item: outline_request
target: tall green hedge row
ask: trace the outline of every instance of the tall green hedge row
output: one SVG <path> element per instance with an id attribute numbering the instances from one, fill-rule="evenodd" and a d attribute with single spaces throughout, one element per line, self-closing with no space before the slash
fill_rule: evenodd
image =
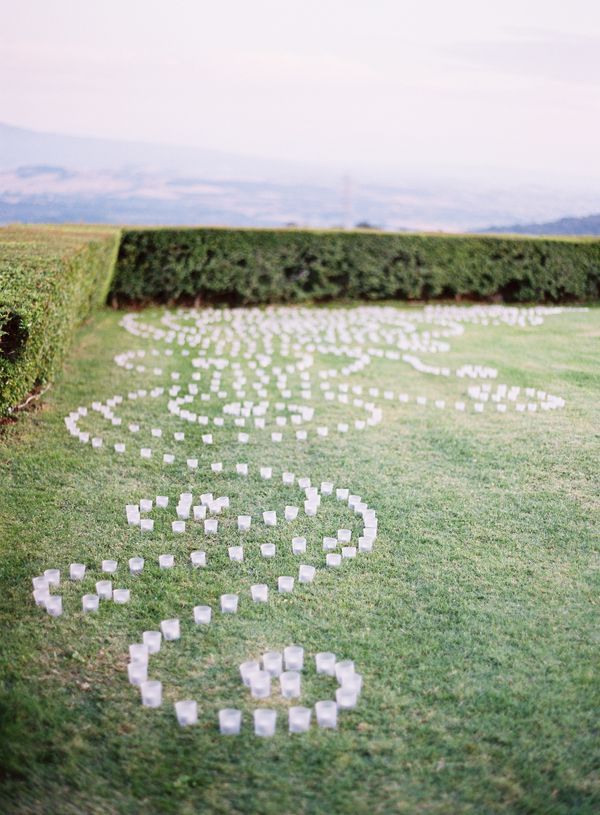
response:
<path id="1" fill-rule="evenodd" d="M 35 388 L 48 382 L 57 371 L 70 344 L 76 327 L 89 313 L 92 308 L 106 301 L 119 244 L 119 231 L 113 228 L 65 227 L 13 227 L 0 231 L 0 416 L 5 416 Z"/>
<path id="2" fill-rule="evenodd" d="M 223 302 L 242 304 L 347 298 L 379 298 L 422 299 L 459 297 L 517 302 L 535 301 L 554 302 L 597 299 L 600 295 L 600 241 L 478 236 L 455 236 L 361 232 L 286 230 L 141 228 L 124 230 L 111 295 L 119 303 L 167 302 L 191 297 L 207 303 Z"/>

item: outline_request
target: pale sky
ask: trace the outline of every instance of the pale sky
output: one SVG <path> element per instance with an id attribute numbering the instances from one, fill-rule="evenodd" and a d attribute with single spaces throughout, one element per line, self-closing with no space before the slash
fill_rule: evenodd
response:
<path id="1" fill-rule="evenodd" d="M 535 175 L 564 183 L 600 177 L 600 0 L 253 0 L 0 0 L 0 121 L 41 130 L 206 147 L 271 158 L 409 168 L 448 172 L 485 173 L 515 180 Z"/>

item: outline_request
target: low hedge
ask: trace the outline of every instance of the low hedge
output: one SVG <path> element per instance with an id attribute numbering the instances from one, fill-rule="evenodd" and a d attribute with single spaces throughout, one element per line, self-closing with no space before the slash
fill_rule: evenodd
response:
<path id="1" fill-rule="evenodd" d="M 510 302 L 557 302 L 594 300 L 600 296 L 600 240 L 421 234 L 397 234 L 368 231 L 330 231 L 197 228 L 141 228 L 124 230 L 111 291 L 112 299 L 120 304 L 193 299 L 209 303 L 249 304 L 344 298 L 377 299 L 391 298 L 408 299 L 454 298 L 495 299 Z"/>
<path id="2" fill-rule="evenodd" d="M 94 306 L 105 303 L 118 249 L 119 231 L 113 228 L 77 227 L 13 227 L 0 230 L 0 416 L 5 416 L 34 389 L 47 383 L 55 374 L 72 339 L 75 328 Z"/>

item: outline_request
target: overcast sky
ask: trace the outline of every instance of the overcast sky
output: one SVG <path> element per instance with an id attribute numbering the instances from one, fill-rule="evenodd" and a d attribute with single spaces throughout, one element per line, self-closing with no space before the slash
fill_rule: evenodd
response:
<path id="1" fill-rule="evenodd" d="M 483 174 L 517 180 L 538 174 L 566 184 L 591 176 L 600 180 L 600 0 L 260 0 L 0 0 L 0 121 L 50 131 L 200 146 L 257 155 L 356 166 L 371 162 L 381 166 Z"/>

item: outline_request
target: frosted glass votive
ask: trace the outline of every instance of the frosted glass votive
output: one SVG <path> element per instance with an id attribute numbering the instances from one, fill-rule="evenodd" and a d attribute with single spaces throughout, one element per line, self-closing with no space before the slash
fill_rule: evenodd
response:
<path id="1" fill-rule="evenodd" d="M 155 680 L 147 680 L 140 683 L 140 688 L 143 707 L 159 708 L 162 703 L 162 682 Z"/>
<path id="2" fill-rule="evenodd" d="M 143 532 L 152 532 L 154 528 L 154 520 L 147 518 L 141 518 L 139 522 L 140 530 Z"/>
<path id="3" fill-rule="evenodd" d="M 272 527 L 276 526 L 277 522 L 277 517 L 275 511 L 264 511 L 263 514 L 263 520 L 266 526 Z"/>
<path id="4" fill-rule="evenodd" d="M 206 535 L 216 534 L 218 530 L 218 519 L 208 519 L 204 521 L 204 530 Z"/>
<path id="5" fill-rule="evenodd" d="M 259 708 L 254 711 L 254 725 L 255 735 L 262 737 L 271 737 L 275 734 L 277 713 L 275 710 Z"/>
<path id="6" fill-rule="evenodd" d="M 129 602 L 130 598 L 130 589 L 113 589 L 113 601 L 117 604 L 125 604 Z"/>
<path id="7" fill-rule="evenodd" d="M 289 733 L 300 733 L 307 732 L 310 728 L 311 715 L 312 713 L 311 709 L 301 706 L 293 706 L 289 708 L 288 715 Z"/>
<path id="8" fill-rule="evenodd" d="M 357 703 L 358 695 L 355 689 L 345 685 L 340 687 L 336 691 L 336 701 L 339 709 L 350 709 L 355 707 Z"/>
<path id="9" fill-rule="evenodd" d="M 79 581 L 83 579 L 85 575 L 86 567 L 84 564 L 76 563 L 71 563 L 69 569 L 69 574 L 71 579 L 74 580 Z"/>
<path id="10" fill-rule="evenodd" d="M 280 674 L 280 681 L 281 693 L 284 698 L 298 698 L 301 694 L 301 679 L 299 671 L 285 671 Z"/>
<path id="11" fill-rule="evenodd" d="M 212 615 L 212 610 L 210 606 L 203 605 L 199 605 L 194 607 L 194 620 L 196 624 L 201 624 L 206 625 L 210 623 Z"/>
<path id="12" fill-rule="evenodd" d="M 260 545 L 261 552 L 262 557 L 274 557 L 276 554 L 276 544 L 266 543 Z"/>
<path id="13" fill-rule="evenodd" d="M 349 543 L 351 539 L 351 534 L 352 534 L 350 529 L 338 529 L 337 536 L 338 541 L 342 543 Z"/>
<path id="14" fill-rule="evenodd" d="M 129 645 L 129 656 L 132 663 L 136 662 L 140 662 L 147 663 L 148 661 L 149 651 L 148 646 L 144 643 L 134 643 Z"/>
<path id="15" fill-rule="evenodd" d="M 260 602 L 268 602 L 268 586 L 265 584 L 255 584 L 251 586 L 251 593 L 252 599 L 255 603 Z"/>
<path id="16" fill-rule="evenodd" d="M 171 526 L 172 528 L 172 532 L 176 534 L 180 534 L 184 533 L 186 528 L 186 524 L 184 520 L 178 520 L 172 522 Z"/>
<path id="17" fill-rule="evenodd" d="M 130 570 L 131 574 L 139 574 L 142 572 L 144 565 L 144 558 L 140 557 L 133 557 L 129 559 L 128 563 Z"/>
<path id="18" fill-rule="evenodd" d="M 320 652 L 315 655 L 316 669 L 317 673 L 325 674 L 331 676 L 335 676 L 336 656 L 333 652 Z"/>
<path id="19" fill-rule="evenodd" d="M 102 580 L 95 583 L 96 591 L 100 599 L 112 599 L 112 582 L 109 580 Z"/>
<path id="20" fill-rule="evenodd" d="M 240 732 L 242 715 L 240 710 L 229 708 L 219 710 L 219 727 L 221 735 L 238 735 Z"/>
<path id="21" fill-rule="evenodd" d="M 305 553 L 307 544 L 306 538 L 302 537 L 294 537 L 292 540 L 292 552 L 296 555 Z"/>
<path id="22" fill-rule="evenodd" d="M 152 630 L 143 631 L 143 643 L 147 648 L 149 654 L 159 653 L 161 647 L 162 635 L 160 631 Z"/>
<path id="23" fill-rule="evenodd" d="M 147 680 L 147 671 L 148 667 L 147 662 L 136 661 L 138 662 L 130 662 L 128 665 L 128 677 L 130 684 L 139 686 Z"/>
<path id="24" fill-rule="evenodd" d="M 339 683 L 343 684 L 345 680 L 354 675 L 355 669 L 354 662 L 351 660 L 343 660 L 336 663 L 335 668 L 335 676 Z"/>
<path id="25" fill-rule="evenodd" d="M 169 498 L 166 496 L 157 496 L 156 499 L 156 507 L 159 508 L 167 508 L 169 502 Z"/>
<path id="26" fill-rule="evenodd" d="M 171 554 L 163 554 L 158 557 L 160 569 L 168 569 L 173 568 L 174 564 L 174 556 Z"/>
<path id="27" fill-rule="evenodd" d="M 179 619 L 167 619 L 160 622 L 160 629 L 165 640 L 170 641 L 176 640 L 180 638 L 180 623 Z"/>
<path id="28" fill-rule="evenodd" d="M 357 548 L 354 546 L 344 546 L 341 550 L 342 558 L 351 559 L 356 557 L 357 552 Z"/>
<path id="29" fill-rule="evenodd" d="M 299 509 L 297 506 L 286 506 L 284 512 L 285 521 L 290 522 L 296 519 L 298 515 Z"/>
<path id="30" fill-rule="evenodd" d="M 318 701 L 315 706 L 315 711 L 318 725 L 322 728 L 336 729 L 337 725 L 337 703 L 332 700 Z"/>
<path id="31" fill-rule="evenodd" d="M 56 617 L 62 615 L 63 611 L 62 604 L 62 597 L 57 595 L 49 595 L 45 602 L 45 606 L 47 613 L 51 616 Z"/>
<path id="32" fill-rule="evenodd" d="M 254 660 L 250 660 L 245 662 L 240 665 L 240 673 L 244 686 L 251 687 L 251 680 L 253 675 L 261 670 L 258 662 Z"/>
<path id="33" fill-rule="evenodd" d="M 175 703 L 176 716 L 180 726 L 189 726 L 197 723 L 197 703 L 193 700 L 183 700 Z"/>
<path id="34" fill-rule="evenodd" d="M 237 562 L 242 562 L 244 559 L 244 551 L 243 546 L 230 546 L 228 548 L 229 560 Z"/>
<path id="35" fill-rule="evenodd" d="M 194 567 L 206 567 L 206 552 L 198 550 L 190 553 L 190 559 Z"/>
<path id="36" fill-rule="evenodd" d="M 278 589 L 279 593 L 289 593 L 293 592 L 295 582 L 294 577 L 288 576 L 280 576 L 278 579 Z"/>
<path id="37" fill-rule="evenodd" d="M 55 586 L 59 586 L 60 582 L 60 570 L 56 569 L 46 569 L 44 572 L 44 577 L 49 585 Z"/>
<path id="38" fill-rule="evenodd" d="M 99 598 L 97 594 L 87 594 L 82 597 L 82 608 L 84 612 L 98 611 L 99 606 Z"/>
<path id="39" fill-rule="evenodd" d="M 302 564 L 299 569 L 299 579 L 298 577 L 300 583 L 311 583 L 315 577 L 316 571 L 315 567 L 311 565 Z"/>
<path id="40" fill-rule="evenodd" d="M 286 671 L 300 671 L 303 669 L 304 657 L 304 650 L 301 646 L 291 645 L 284 649 L 283 655 Z"/>
<path id="41" fill-rule="evenodd" d="M 224 613 L 236 613 L 238 608 L 238 599 L 239 599 L 237 594 L 224 594 L 220 596 L 221 612 Z"/>
<path id="42" fill-rule="evenodd" d="M 251 524 L 251 516 L 247 515 L 241 515 L 237 517 L 238 531 L 249 531 Z"/>
<path id="43" fill-rule="evenodd" d="M 271 674 L 265 670 L 259 670 L 250 674 L 250 688 L 252 697 L 257 698 L 268 698 L 271 693 Z"/>

